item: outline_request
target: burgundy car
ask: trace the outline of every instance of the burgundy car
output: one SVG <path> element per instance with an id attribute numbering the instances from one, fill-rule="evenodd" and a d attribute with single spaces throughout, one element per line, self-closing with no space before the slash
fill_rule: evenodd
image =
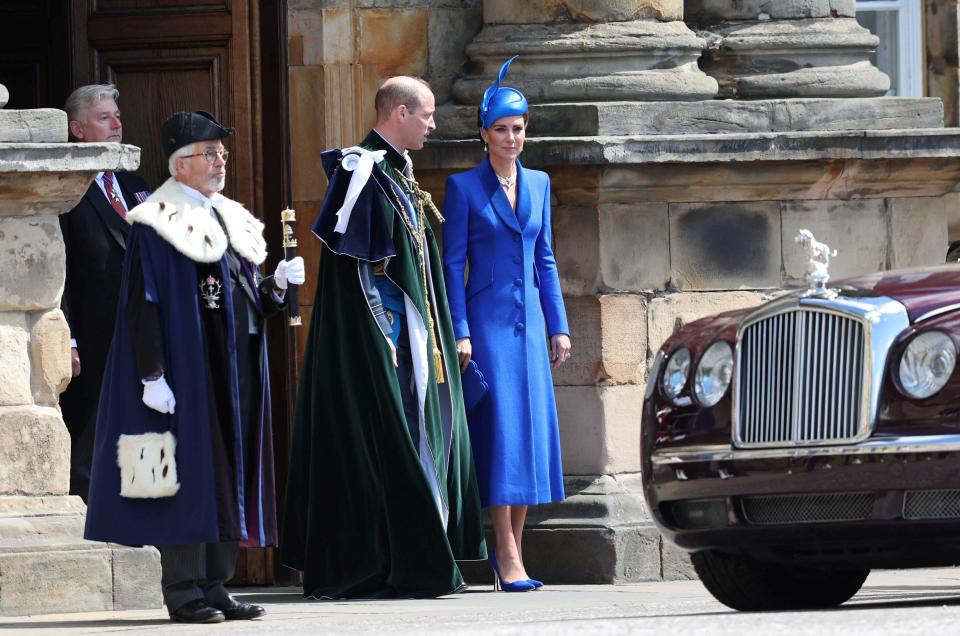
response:
<path id="1" fill-rule="evenodd" d="M 871 569 L 960 565 L 960 375 L 955 368 L 960 332 L 960 265 L 883 272 L 842 281 L 825 288 L 793 292 L 754 309 L 722 313 L 693 322 L 676 332 L 658 352 L 649 376 L 643 412 L 642 445 L 644 493 L 653 518 L 666 539 L 690 553 L 699 579 L 720 602 L 739 610 L 818 608 L 841 604 L 857 592 Z"/>

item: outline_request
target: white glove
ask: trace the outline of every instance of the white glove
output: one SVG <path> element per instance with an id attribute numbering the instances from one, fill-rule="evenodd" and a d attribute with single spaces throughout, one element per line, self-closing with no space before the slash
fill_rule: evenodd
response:
<path id="1" fill-rule="evenodd" d="M 286 290 L 289 283 L 296 285 L 302 285 L 305 281 L 305 268 L 303 258 L 298 256 L 290 260 L 281 260 L 278 264 L 274 276 L 274 282 L 279 289 Z"/>
<path id="2" fill-rule="evenodd" d="M 144 387 L 142 401 L 149 407 L 161 413 L 168 414 L 173 414 L 175 409 L 176 401 L 173 393 L 162 374 L 157 380 L 142 380 Z"/>

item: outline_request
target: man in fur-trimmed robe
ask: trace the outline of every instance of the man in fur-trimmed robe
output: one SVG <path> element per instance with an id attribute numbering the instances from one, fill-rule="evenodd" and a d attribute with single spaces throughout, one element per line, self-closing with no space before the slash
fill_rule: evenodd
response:
<path id="1" fill-rule="evenodd" d="M 462 397 L 459 366 L 439 255 L 428 215 L 438 214 L 414 180 L 407 149 L 420 149 L 433 128 L 434 97 L 425 83 L 408 76 L 389 79 L 376 94 L 377 126 L 359 147 L 324 152 L 322 158 L 330 184 L 313 232 L 324 242 L 309 336 L 297 399 L 281 546 L 283 562 L 303 571 L 304 596 L 342 598 L 436 597 L 462 590 L 463 580 L 456 561 L 486 559 L 479 498 Z"/>
<path id="2" fill-rule="evenodd" d="M 85 538 L 116 543 L 157 545 L 161 553 L 163 593 L 172 621 L 202 623 L 262 617 L 264 608 L 234 601 L 222 584 L 232 577 L 239 545 L 263 546 L 276 543 L 269 392 L 263 318 L 281 309 L 287 283 L 300 284 L 304 279 L 302 258 L 279 262 L 275 275 L 261 280 L 258 267 L 266 259 L 263 224 L 236 202 L 219 194 L 224 184 L 228 154 L 221 140 L 235 133 L 205 112 L 176 113 L 161 126 L 172 178 L 126 216 L 131 228 L 121 284 L 119 307 L 100 400 Z"/>

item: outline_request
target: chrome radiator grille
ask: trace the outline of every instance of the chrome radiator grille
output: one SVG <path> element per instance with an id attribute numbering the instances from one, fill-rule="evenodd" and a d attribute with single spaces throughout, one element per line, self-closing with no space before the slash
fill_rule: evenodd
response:
<path id="1" fill-rule="evenodd" d="M 811 444 L 852 440 L 859 436 L 864 377 L 864 329 L 860 320 L 831 312 L 809 309 L 798 309 L 768 317 L 746 327 L 741 334 L 738 357 L 736 439 L 740 446 Z"/>

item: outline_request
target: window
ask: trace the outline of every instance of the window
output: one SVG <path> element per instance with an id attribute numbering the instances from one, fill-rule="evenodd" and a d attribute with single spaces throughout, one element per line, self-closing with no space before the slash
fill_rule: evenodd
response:
<path id="1" fill-rule="evenodd" d="M 871 61 L 890 77 L 891 83 L 890 95 L 919 97 L 923 95 L 921 4 L 920 0 L 858 0 L 856 4 L 857 16 L 859 23 L 879 37 L 880 41 L 878 48 L 871 56 Z"/>

